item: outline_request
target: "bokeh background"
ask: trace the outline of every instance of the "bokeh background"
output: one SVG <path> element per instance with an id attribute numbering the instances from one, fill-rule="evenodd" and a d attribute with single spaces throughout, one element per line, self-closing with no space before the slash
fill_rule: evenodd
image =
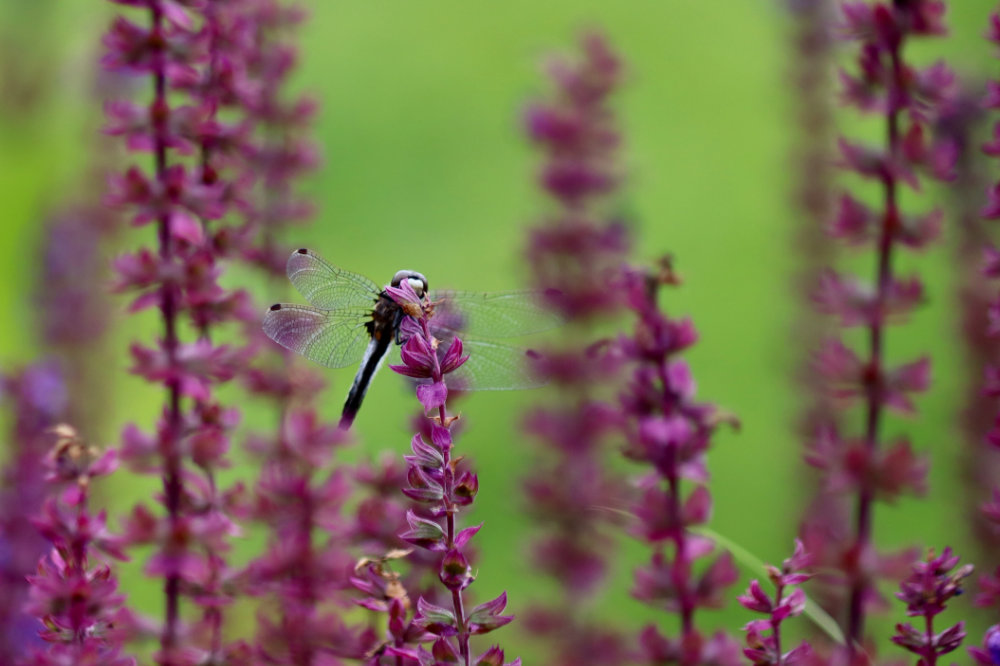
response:
<path id="1" fill-rule="evenodd" d="M 548 210 L 532 179 L 538 156 L 524 139 L 519 116 L 526 102 L 547 89 L 539 64 L 546 54 L 569 50 L 582 29 L 604 30 L 627 65 L 627 82 L 618 100 L 628 181 L 616 205 L 635 230 L 637 261 L 672 253 L 686 284 L 663 300 L 669 312 L 691 314 L 702 338 L 689 357 L 703 397 L 739 415 L 742 429 L 720 434 L 711 456 L 714 529 L 766 561 L 786 557 L 813 476 L 805 471 L 794 425 L 803 403 L 794 375 L 803 355 L 800 327 L 804 309 L 795 280 L 806 260 L 796 239 L 803 225 L 817 225 L 791 201 L 798 173 L 791 156 L 802 137 L 794 122 L 798 88 L 789 77 L 798 56 L 792 47 L 794 23 L 778 0 L 693 1 L 513 0 L 504 3 L 312 1 L 301 34 L 302 54 L 295 85 L 321 101 L 314 134 L 324 161 L 305 186 L 320 210 L 313 224 L 298 231 L 290 243 L 312 248 L 339 265 L 382 281 L 402 266 L 426 272 L 433 285 L 493 290 L 523 287 L 525 230 Z M 14 368 L 39 356 L 37 321 L 43 221 L 67 202 L 98 200 L 102 183 L 92 172 L 101 159 L 98 53 L 113 8 L 97 1 L 1 0 L 0 22 L 0 367 Z M 979 380 L 965 365 L 958 333 L 954 230 L 946 225 L 946 241 L 902 267 L 917 266 L 928 284 L 929 303 L 909 324 L 889 332 L 889 356 L 901 360 L 925 352 L 934 358 L 933 387 L 918 400 L 920 417 L 908 423 L 890 419 L 886 433 L 906 432 L 933 459 L 929 494 L 876 512 L 878 543 L 951 546 L 974 556 L 959 461 L 964 446 L 957 422 L 968 382 Z M 519 479 L 532 460 L 534 443 L 517 430 L 524 405 L 544 398 L 544 392 L 476 394 L 463 405 L 468 428 L 460 446 L 476 459 L 482 484 L 474 520 L 484 519 L 477 590 L 484 598 L 507 588 L 513 612 L 547 591 L 524 556 L 531 527 L 523 517 Z M 151 423 L 160 407 L 161 393 L 127 374 L 127 341 L 151 338 L 158 326 L 150 316 L 122 318 L 126 298 L 113 297 L 118 319 L 107 347 L 92 350 L 105 370 L 93 379 L 104 410 L 94 441 L 114 442 L 123 422 Z M 949 4 L 950 37 L 919 44 L 910 52 L 917 63 L 943 58 L 971 81 L 981 81 L 998 68 L 983 35 L 994 1 L 961 0 Z M 406 449 L 413 398 L 402 382 L 386 373 L 373 387 L 355 426 L 360 441 L 351 456 Z M 647 554 L 626 539 L 615 575 L 593 613 L 625 623 L 654 616 L 628 596 L 629 572 Z M 152 481 L 119 474 L 104 499 L 118 509 L 155 492 Z M 131 567 L 122 586 L 139 608 L 159 614 L 159 591 Z M 354 369 L 328 372 L 327 415 L 337 415 Z M 876 131 L 849 111 L 836 112 L 837 126 L 852 134 Z M 712 621 L 735 630 L 750 618 L 734 604 Z M 116 242 L 124 249 L 147 241 L 150 229 L 121 231 Z M 947 193 L 930 187 L 921 200 L 948 203 Z M 510 652 L 522 652 L 512 634 L 496 635 Z M 249 424 L 266 424 L 271 415 L 250 411 Z M 235 478 L 252 476 L 245 464 L 230 471 Z M 262 299 L 272 286 L 249 285 Z M 872 258 L 861 256 L 851 263 L 868 267 Z M 240 558 L 255 548 L 251 534 Z"/>

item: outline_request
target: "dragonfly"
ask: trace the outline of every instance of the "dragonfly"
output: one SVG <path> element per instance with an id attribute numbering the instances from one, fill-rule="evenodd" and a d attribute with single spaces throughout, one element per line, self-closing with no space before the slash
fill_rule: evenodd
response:
<path id="1" fill-rule="evenodd" d="M 309 305 L 281 303 L 270 306 L 263 319 L 263 330 L 274 342 L 322 366 L 338 368 L 358 363 L 358 369 L 342 410 L 340 428 L 350 428 L 359 410 L 373 378 L 394 347 L 401 345 L 401 325 L 406 314 L 375 282 L 366 277 L 335 266 L 307 248 L 292 251 L 286 266 L 288 278 Z M 455 337 L 461 337 L 468 360 L 450 376 L 461 390 L 505 390 L 534 388 L 545 382 L 530 372 L 527 362 L 530 351 L 502 340 L 540 332 L 559 325 L 559 318 L 543 306 L 540 292 L 530 290 L 491 292 L 443 290 L 429 292 L 427 278 L 417 271 L 399 270 L 389 283 L 397 288 L 406 280 L 421 298 L 425 296 L 435 305 L 430 322 L 432 334 L 442 343 L 438 347 L 445 350 Z"/>

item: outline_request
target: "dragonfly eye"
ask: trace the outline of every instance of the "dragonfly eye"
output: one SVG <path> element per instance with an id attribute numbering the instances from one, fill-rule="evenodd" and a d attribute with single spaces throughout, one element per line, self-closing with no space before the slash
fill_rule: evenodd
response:
<path id="1" fill-rule="evenodd" d="M 407 280 L 418 296 L 423 296 L 426 289 L 426 281 L 416 277 L 411 277 Z"/>
<path id="2" fill-rule="evenodd" d="M 423 274 L 410 270 L 399 270 L 394 276 L 391 282 L 394 287 L 400 286 L 404 280 L 411 286 L 418 296 L 422 297 L 426 293 L 428 286 L 427 281 Z"/>

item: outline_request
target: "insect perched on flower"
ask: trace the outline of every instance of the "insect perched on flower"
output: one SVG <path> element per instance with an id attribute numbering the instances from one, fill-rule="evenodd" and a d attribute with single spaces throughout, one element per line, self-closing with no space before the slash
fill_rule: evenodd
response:
<path id="1" fill-rule="evenodd" d="M 287 264 L 287 276 L 310 305 L 278 304 L 271 306 L 264 316 L 263 330 L 275 342 L 323 366 L 337 368 L 361 361 L 342 413 L 341 427 L 349 428 L 358 412 L 372 379 L 392 348 L 405 342 L 405 309 L 370 279 L 334 266 L 306 248 L 292 252 Z M 558 324 L 558 317 L 544 309 L 537 291 L 498 292 L 429 291 L 427 279 L 417 271 L 399 270 L 389 284 L 398 289 L 405 281 L 419 297 L 433 303 L 432 331 L 444 350 L 460 334 L 469 360 L 454 373 L 455 387 L 462 390 L 502 390 L 538 387 L 543 382 L 528 371 L 526 349 L 495 341 L 543 331 Z"/>

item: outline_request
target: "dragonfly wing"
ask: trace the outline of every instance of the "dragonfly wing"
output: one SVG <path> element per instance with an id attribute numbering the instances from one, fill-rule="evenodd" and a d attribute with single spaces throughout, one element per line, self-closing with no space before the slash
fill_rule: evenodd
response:
<path id="1" fill-rule="evenodd" d="M 263 321 L 263 329 L 266 335 L 280 345 L 326 367 L 336 368 L 354 364 L 361 358 L 370 339 L 365 323 L 370 319 L 370 312 L 358 309 L 348 309 L 333 311 L 295 304 L 277 304 L 267 311 Z"/>
<path id="2" fill-rule="evenodd" d="M 465 336 L 489 338 L 508 338 L 536 333 L 556 327 L 562 323 L 560 317 L 544 305 L 541 292 L 532 290 L 497 292 L 473 292 L 444 290 L 431 292 L 430 299 L 437 303 L 431 324 L 444 331 L 450 332 L 466 340 Z"/>
<path id="3" fill-rule="evenodd" d="M 308 249 L 294 250 L 289 258 L 286 267 L 287 274 L 291 282 L 307 301 L 317 308 L 328 310 L 337 310 L 343 308 L 372 306 L 381 290 L 374 282 L 363 276 L 335 267 Z"/>
<path id="4" fill-rule="evenodd" d="M 528 350 L 490 341 L 471 339 L 463 341 L 463 350 L 469 357 L 465 363 L 446 377 L 450 387 L 463 390 L 514 390 L 536 388 L 546 383 L 534 376 L 529 367 Z"/>

